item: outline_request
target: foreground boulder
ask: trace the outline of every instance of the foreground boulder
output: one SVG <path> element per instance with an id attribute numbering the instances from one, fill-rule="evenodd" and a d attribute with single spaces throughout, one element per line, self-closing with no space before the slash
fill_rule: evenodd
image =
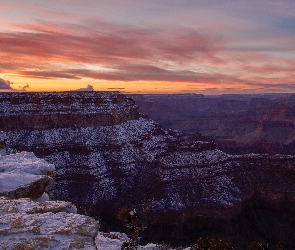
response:
<path id="1" fill-rule="evenodd" d="M 51 187 L 53 182 L 52 176 L 54 172 L 54 165 L 48 163 L 44 160 L 36 158 L 33 153 L 24 152 L 0 157 L 0 185 L 1 195 L 6 195 L 0 197 L 0 249 L 81 249 L 96 249 L 94 239 L 97 234 L 99 226 L 97 221 L 87 216 L 76 214 L 77 209 L 71 202 L 57 201 L 51 201 L 37 202 L 32 199 L 42 200 L 46 200 L 46 194 L 42 194 Z"/>
<path id="2" fill-rule="evenodd" d="M 52 186 L 53 182 L 52 174 L 53 175 L 55 169 L 54 165 L 49 163 L 42 159 L 36 158 L 32 152 L 23 152 L 4 156 L 0 156 L 0 196 L 5 196 L 11 198 L 31 197 L 31 198 L 35 199 L 41 196 L 45 192 L 49 190 Z"/>
<path id="3" fill-rule="evenodd" d="M 83 215 L 68 213 L 70 211 L 75 211 L 75 207 L 71 204 L 67 202 L 45 201 L 47 202 L 35 202 L 28 198 L 27 199 L 11 200 L 4 197 L 0 197 L 0 248 L 3 249 L 96 249 L 94 239 L 97 234 L 99 226 L 98 222 L 92 218 Z"/>

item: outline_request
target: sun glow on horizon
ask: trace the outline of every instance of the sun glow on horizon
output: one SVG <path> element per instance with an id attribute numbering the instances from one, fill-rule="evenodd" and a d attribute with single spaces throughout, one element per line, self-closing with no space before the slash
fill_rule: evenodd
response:
<path id="1" fill-rule="evenodd" d="M 245 4 L 226 4 L 221 7 L 219 1 L 215 0 L 209 3 L 198 0 L 183 5 L 175 3 L 171 6 L 164 1 L 132 2 L 129 7 L 111 1 L 99 4 L 94 1 L 89 7 L 78 0 L 72 5 L 62 0 L 57 4 L 44 1 L 42 5 L 33 0 L 25 4 L 12 0 L 0 9 L 2 15 L 0 27 L 0 85 L 0 90 L 10 89 L 36 91 L 66 91 L 79 89 L 91 84 L 95 90 L 117 90 L 127 93 L 182 93 L 195 92 L 204 93 L 295 92 L 295 60 L 294 27 L 288 24 L 295 22 L 295 14 L 287 11 L 294 6 L 291 0 L 280 4 L 271 0 L 263 4 L 250 0 Z M 162 15 L 156 16 L 150 10 L 151 6 Z M 139 11 L 142 15 L 134 15 L 132 8 Z"/>

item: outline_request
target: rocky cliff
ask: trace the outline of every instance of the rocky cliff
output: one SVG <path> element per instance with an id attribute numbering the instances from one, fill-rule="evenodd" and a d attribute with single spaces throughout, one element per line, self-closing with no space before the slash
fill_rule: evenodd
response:
<path id="1" fill-rule="evenodd" d="M 201 234 L 216 234 L 245 243 L 252 240 L 261 239 L 269 241 L 282 240 L 292 243 L 295 234 L 281 234 L 291 229 L 295 218 L 291 215 L 295 209 L 295 158 L 290 156 L 249 155 L 239 156 L 230 155 L 216 149 L 215 144 L 196 141 L 192 138 L 183 136 L 178 132 L 161 128 L 156 122 L 141 117 L 133 101 L 119 93 L 5 93 L 0 111 L 0 123 L 4 132 L 5 142 L 10 151 L 17 150 L 29 150 L 56 166 L 56 184 L 51 194 L 51 198 L 72 201 L 81 211 L 101 218 L 106 229 L 115 223 L 115 216 L 120 206 L 134 206 L 142 212 L 142 220 L 147 226 L 144 237 L 156 241 L 169 240 L 175 243 L 185 240 L 189 241 L 195 239 Z M 260 211 L 268 211 L 273 219 L 269 221 Z M 19 94 L 23 101 L 8 101 L 16 99 Z M 99 105 L 95 104 L 95 96 L 100 98 Z M 38 103 L 32 103 L 36 95 L 39 99 Z M 50 112 L 46 107 L 43 103 L 50 103 Z M 6 121 L 15 121 L 12 125 Z M 274 228 L 273 224 L 281 225 Z"/>
<path id="2" fill-rule="evenodd" d="M 181 95 L 131 95 L 134 99 L 142 112 L 146 114 L 166 128 L 176 129 L 185 133 L 200 133 L 199 137 L 203 140 L 214 140 L 217 144 L 219 149 L 231 154 L 261 153 L 268 154 L 288 154 L 295 155 L 295 135 L 294 131 L 295 121 L 295 94 L 269 94 L 235 95 L 205 96 L 190 94 L 183 94 Z"/>
<path id="3" fill-rule="evenodd" d="M 54 166 L 42 159 L 36 158 L 34 154 L 30 152 L 22 152 L 20 153 L 0 156 L 0 185 L 1 189 L 0 198 L 0 249 L 10 250 L 21 249 L 29 250 L 42 249 L 47 249 L 66 250 L 71 249 L 104 250 L 109 249 L 116 250 L 120 250 L 123 242 L 129 240 L 125 233 L 103 233 L 98 231 L 99 227 L 99 222 L 88 216 L 77 214 L 77 208 L 72 203 L 63 201 L 49 201 L 49 196 L 44 192 L 52 189 L 54 170 Z M 145 246 L 139 246 L 138 249 L 147 250 L 155 249 L 156 244 L 149 244 Z"/>
<path id="4" fill-rule="evenodd" d="M 98 233 L 98 222 L 92 218 L 82 215 L 76 214 L 77 208 L 69 202 L 61 201 L 48 201 L 45 194 L 39 198 L 44 192 L 49 190 L 52 186 L 52 178 L 54 166 L 41 159 L 36 158 L 33 153 L 25 152 L 3 156 L 0 156 L 0 186 L 1 190 L 0 197 L 0 248 L 3 249 L 90 249 L 96 249 L 95 238 Z"/>
<path id="5" fill-rule="evenodd" d="M 119 124 L 125 121 L 138 118 L 138 110 L 131 98 L 127 98 L 122 94 L 114 92 L 89 92 L 86 94 L 82 92 L 74 92 L 68 93 L 64 92 L 58 93 L 35 93 L 14 92 L 10 93 L 0 93 L 0 130 L 7 131 L 23 130 L 26 129 L 31 130 L 33 129 L 42 130 L 58 128 L 80 127 L 109 126 Z"/>

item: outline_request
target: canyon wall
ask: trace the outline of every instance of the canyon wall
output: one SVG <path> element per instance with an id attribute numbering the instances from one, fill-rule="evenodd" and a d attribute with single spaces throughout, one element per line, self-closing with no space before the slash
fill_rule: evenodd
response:
<path id="1" fill-rule="evenodd" d="M 271 154 L 288 154 L 295 155 L 295 134 L 294 130 L 295 122 L 295 95 L 286 93 L 284 94 L 263 94 L 227 95 L 205 96 L 193 94 L 163 95 L 142 94 L 132 95 L 141 112 L 146 114 L 152 119 L 159 123 L 166 128 L 176 129 L 184 133 L 194 134 L 198 134 L 200 139 L 205 140 L 213 140 L 217 144 L 219 149 L 231 154 L 246 154 L 250 153 Z"/>
<path id="2" fill-rule="evenodd" d="M 0 130 L 6 131 L 39 129 L 39 130 L 70 127 L 81 127 L 110 126 L 120 124 L 127 120 L 139 118 L 138 109 L 134 104 L 133 100 L 120 93 L 112 92 L 89 92 L 86 94 L 82 92 L 73 92 L 69 93 L 65 92 L 57 93 L 35 93 L 13 92 L 11 93 L 0 93 Z"/>
<path id="3" fill-rule="evenodd" d="M 203 234 L 215 234 L 244 243 L 249 241 L 262 239 L 271 241 L 280 240 L 291 242 L 295 235 L 277 233 L 276 229 L 260 211 L 268 211 L 283 233 L 289 230 L 295 217 L 291 215 L 295 209 L 295 158 L 291 156 L 249 154 L 240 156 L 227 154 L 217 149 L 215 143 L 198 141 L 192 136 L 184 136 L 177 131 L 164 129 L 154 121 L 141 117 L 137 107 L 131 99 L 119 93 L 92 92 L 82 93 L 69 92 L 65 93 L 2 93 L 2 104 L 0 104 L 0 124 L 8 151 L 22 150 L 31 151 L 56 166 L 55 186 L 50 195 L 55 199 L 72 201 L 80 211 L 100 218 L 105 230 L 109 230 L 117 223 L 115 217 L 120 207 L 129 206 L 137 208 L 142 214 L 142 220 L 148 227 L 143 234 L 143 240 L 156 241 L 166 240 L 176 244 L 184 240 L 190 241 Z M 18 102 L 17 94 L 22 98 Z M 38 97 L 38 103 L 32 103 Z M 98 105 L 94 103 L 99 99 Z"/>

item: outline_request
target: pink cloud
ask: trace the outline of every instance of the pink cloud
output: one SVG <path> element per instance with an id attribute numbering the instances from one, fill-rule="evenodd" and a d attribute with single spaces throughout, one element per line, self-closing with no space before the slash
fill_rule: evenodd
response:
<path id="1" fill-rule="evenodd" d="M 269 89 L 276 84 L 287 84 L 282 86 L 286 89 L 294 80 L 294 71 L 295 59 L 280 58 L 265 54 L 260 51 L 233 49 L 225 49 L 228 41 L 216 35 L 187 28 L 155 29 L 150 29 L 134 26 L 109 23 L 102 20 L 88 20 L 89 26 L 73 24 L 58 25 L 53 23 L 42 22 L 25 25 L 26 31 L 10 32 L 0 32 L 0 55 L 3 59 L 0 63 L 0 73 L 10 72 L 25 78 L 56 79 L 76 79 L 89 78 L 114 81 L 162 81 L 210 84 L 227 87 L 242 86 L 246 88 Z M 96 70 L 84 66 L 85 64 L 94 66 L 101 66 L 111 69 L 106 71 L 102 69 Z M 282 76 L 266 76 L 275 72 Z M 199 66 L 206 67 L 206 70 L 199 70 Z M 170 69 L 162 65 L 173 65 Z M 63 66 L 56 68 L 57 63 Z"/>
<path id="2" fill-rule="evenodd" d="M 48 25 L 45 27 L 42 25 L 38 27 L 34 26 L 32 32 L 13 32 L 1 34 L 0 42 L 3 56 L 23 58 L 32 61 L 38 58 L 42 60 L 47 59 L 51 62 L 54 61 L 64 61 L 98 63 L 105 64 L 127 60 L 156 60 L 189 61 L 197 59 L 198 56 L 207 56 L 215 53 L 222 48 L 222 43 L 221 39 L 213 37 L 206 37 L 193 30 L 187 30 L 177 33 L 171 33 L 162 30 L 156 31 L 127 26 L 109 25 L 110 30 L 106 32 L 98 30 L 83 36 L 79 35 L 79 32 L 75 32 L 74 27 L 79 31 L 84 28 L 80 26 L 72 27 L 72 30 L 66 30 L 57 26 Z M 87 27 L 85 27 L 86 32 L 87 34 Z"/>

